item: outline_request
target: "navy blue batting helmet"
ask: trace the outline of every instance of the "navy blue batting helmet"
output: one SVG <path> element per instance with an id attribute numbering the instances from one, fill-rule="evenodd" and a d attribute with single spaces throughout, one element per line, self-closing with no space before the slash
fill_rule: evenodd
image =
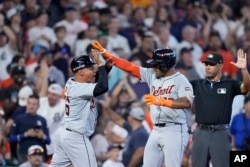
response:
<path id="1" fill-rule="evenodd" d="M 71 65 L 71 69 L 74 74 L 77 70 L 87 67 L 92 66 L 95 64 L 92 60 L 91 60 L 89 56 L 85 55 L 80 56 L 76 57 L 72 60 Z"/>
<path id="2" fill-rule="evenodd" d="M 150 58 L 147 62 L 148 64 L 152 66 L 156 66 L 156 65 L 160 67 L 160 69 L 165 71 L 166 70 L 172 68 L 174 65 L 175 67 L 176 61 L 176 56 L 173 50 L 171 49 L 165 49 L 159 48 L 161 49 L 156 49 L 153 51 L 153 55 L 151 60 Z"/>

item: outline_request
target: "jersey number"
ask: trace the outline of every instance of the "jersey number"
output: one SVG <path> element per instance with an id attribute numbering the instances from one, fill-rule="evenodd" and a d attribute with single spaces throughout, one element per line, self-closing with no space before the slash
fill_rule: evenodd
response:
<path id="1" fill-rule="evenodd" d="M 69 105 L 70 103 L 69 97 L 66 96 L 65 99 L 66 103 L 65 101 L 65 110 L 67 117 L 69 115 L 70 109 Z"/>

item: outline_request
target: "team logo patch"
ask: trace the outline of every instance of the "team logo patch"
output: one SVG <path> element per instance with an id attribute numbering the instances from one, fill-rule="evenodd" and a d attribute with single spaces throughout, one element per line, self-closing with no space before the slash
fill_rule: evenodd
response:
<path id="1" fill-rule="evenodd" d="M 213 58 L 213 56 L 214 55 L 210 54 L 206 57 L 211 58 Z"/>
<path id="2" fill-rule="evenodd" d="M 218 88 L 217 90 L 217 94 L 226 94 L 227 91 L 226 88 Z"/>

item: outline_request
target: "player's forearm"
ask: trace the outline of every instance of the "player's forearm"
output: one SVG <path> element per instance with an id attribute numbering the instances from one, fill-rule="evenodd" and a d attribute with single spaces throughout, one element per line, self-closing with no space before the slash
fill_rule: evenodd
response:
<path id="1" fill-rule="evenodd" d="M 108 75 L 111 70 L 112 68 L 112 66 L 110 67 L 106 65 L 105 64 L 105 69 Z"/>
<path id="2" fill-rule="evenodd" d="M 96 85 L 94 89 L 94 97 L 96 97 L 106 92 L 107 90 L 108 92 L 108 77 L 107 73 L 105 69 L 105 66 L 102 66 L 98 68 L 98 80 Z"/>
<path id="3" fill-rule="evenodd" d="M 191 103 L 188 99 L 187 97 L 182 97 L 184 98 L 180 98 L 172 101 L 172 105 L 171 108 L 180 109 L 186 108 L 190 108 L 191 107 Z"/>
<path id="4" fill-rule="evenodd" d="M 144 148 L 142 147 L 139 148 L 138 147 L 136 151 L 135 151 L 129 164 L 128 167 L 136 167 L 139 163 L 140 161 L 143 157 Z"/>
<path id="5" fill-rule="evenodd" d="M 113 66 L 109 67 L 106 65 L 105 64 L 105 69 L 108 75 L 110 71 L 111 71 L 112 67 Z M 99 73 L 97 73 L 96 76 L 96 81 L 95 79 L 96 83 L 99 79 Z"/>
<path id="6" fill-rule="evenodd" d="M 110 119 L 111 120 L 117 124 L 122 127 L 125 122 L 123 118 L 119 115 L 113 111 L 109 108 L 105 109 L 105 110 L 108 115 Z"/>
<path id="7" fill-rule="evenodd" d="M 141 79 L 139 66 L 133 64 L 126 60 L 113 55 L 111 53 L 107 52 L 103 53 L 102 55 L 106 54 L 105 55 L 105 56 L 111 58 L 114 63 L 114 65 L 120 69 L 125 71 L 131 74 L 139 79 Z"/>

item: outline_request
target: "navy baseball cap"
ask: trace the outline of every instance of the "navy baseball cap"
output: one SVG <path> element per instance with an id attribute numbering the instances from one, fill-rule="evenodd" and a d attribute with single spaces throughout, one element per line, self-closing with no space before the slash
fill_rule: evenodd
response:
<path id="1" fill-rule="evenodd" d="M 203 60 L 203 63 L 207 63 L 205 62 L 211 63 L 216 65 L 217 64 L 222 64 L 223 62 L 223 57 L 218 53 L 209 53 L 206 58 L 204 62 Z"/>
<path id="2" fill-rule="evenodd" d="M 120 150 L 123 148 L 121 145 L 118 145 L 113 144 L 109 145 L 109 146 L 107 150 L 108 152 L 116 148 Z"/>
<path id="3" fill-rule="evenodd" d="M 70 11 L 77 11 L 77 8 L 74 4 L 70 3 L 66 5 L 64 9 L 65 9 L 65 12 Z"/>

